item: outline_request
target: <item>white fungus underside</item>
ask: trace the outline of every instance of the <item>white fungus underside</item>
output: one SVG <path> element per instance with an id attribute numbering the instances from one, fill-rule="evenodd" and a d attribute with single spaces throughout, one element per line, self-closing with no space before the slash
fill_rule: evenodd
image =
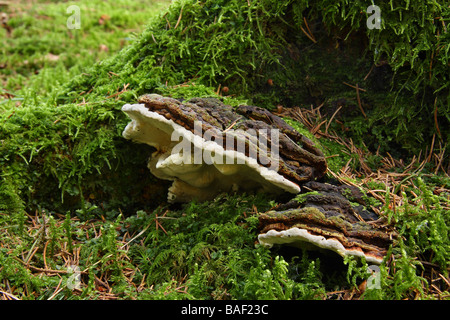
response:
<path id="1" fill-rule="evenodd" d="M 257 235 L 260 244 L 270 248 L 274 245 L 278 244 L 282 245 L 285 244 L 289 244 L 294 246 L 303 247 L 305 243 L 321 248 L 334 251 L 343 257 L 350 256 L 365 257 L 367 262 L 379 265 L 383 259 L 368 255 L 365 255 L 362 250 L 350 250 L 346 248 L 336 239 L 327 239 L 323 236 L 310 234 L 307 230 L 295 227 L 290 229 L 281 231 L 270 230 L 266 233 Z"/>
<path id="2" fill-rule="evenodd" d="M 126 104 L 121 108 L 132 120 L 123 131 L 123 136 L 127 139 L 153 146 L 158 150 L 153 153 L 148 167 L 157 178 L 175 181 L 169 189 L 168 201 L 188 201 L 194 198 L 201 200 L 210 199 L 222 191 L 227 192 L 241 190 L 245 191 L 258 190 L 277 193 L 286 191 L 294 194 L 300 192 L 300 186 L 288 180 L 274 170 L 259 165 L 253 158 L 247 157 L 244 153 L 232 150 L 226 150 L 220 145 L 212 141 L 208 141 L 186 129 L 172 120 L 150 110 L 143 104 Z M 183 140 L 171 141 L 171 137 L 174 132 L 192 145 L 218 157 L 235 159 L 234 164 L 189 164 L 183 163 L 181 154 L 172 154 L 172 149 Z"/>

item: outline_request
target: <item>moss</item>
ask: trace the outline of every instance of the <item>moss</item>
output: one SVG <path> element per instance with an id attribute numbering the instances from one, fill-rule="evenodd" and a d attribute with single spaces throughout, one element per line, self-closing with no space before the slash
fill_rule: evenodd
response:
<path id="1" fill-rule="evenodd" d="M 348 161 L 351 157 L 346 153 L 342 152 L 343 146 L 338 143 L 331 140 L 325 139 L 316 138 L 311 132 L 300 123 L 292 119 L 288 118 L 284 118 L 284 121 L 294 128 L 294 129 L 314 142 L 317 147 L 322 151 L 327 159 L 328 168 L 334 172 L 339 172 L 340 169 L 345 166 Z"/>
<path id="2" fill-rule="evenodd" d="M 408 52 L 405 37 L 412 37 L 417 30 L 396 34 L 402 45 L 401 49 L 392 49 L 385 29 L 401 30 L 402 24 L 388 24 L 389 19 L 397 19 L 399 12 L 418 20 L 428 35 L 441 30 L 441 25 L 425 18 L 440 13 L 445 18 L 447 9 L 438 5 L 419 11 L 415 8 L 392 8 L 382 4 L 384 29 L 377 32 L 364 29 L 365 15 L 361 15 L 363 4 L 330 3 L 326 1 L 313 5 L 306 1 L 274 3 L 270 0 L 254 2 L 236 1 L 207 1 L 201 5 L 193 1 L 175 1 L 166 12 L 153 20 L 143 32 L 121 51 L 75 77 L 44 97 L 29 91 L 22 97 L 23 108 L 16 110 L 9 104 L 3 106 L 2 121 L 4 125 L 2 136 L 6 142 L 2 147 L 3 156 L 10 160 L 5 164 L 24 168 L 35 181 L 46 179 L 51 190 L 55 180 L 63 192 L 80 193 L 79 186 L 92 173 L 105 174 L 110 170 L 124 170 L 124 159 L 130 158 L 129 149 L 121 140 L 120 133 L 128 120 L 119 109 L 125 103 L 134 101 L 143 93 L 155 92 L 186 98 L 193 96 L 213 96 L 221 93 L 219 87 L 228 87 L 227 103 L 237 105 L 246 99 L 248 103 L 259 102 L 264 106 L 270 108 L 280 101 L 288 106 L 309 102 L 314 103 L 326 100 L 328 107 L 333 107 L 333 98 L 342 97 L 349 101 L 354 89 L 342 83 L 359 82 L 375 58 L 382 57 L 373 51 L 396 54 Z M 395 117 L 392 112 L 407 112 L 404 108 L 389 107 L 387 121 L 384 103 L 376 100 L 382 95 L 391 100 L 384 87 L 375 88 L 373 83 L 376 79 L 369 77 L 367 92 L 360 94 L 365 107 L 372 104 L 373 109 L 367 109 L 368 121 L 362 120 L 354 99 L 347 103 L 341 119 L 351 130 L 351 135 L 366 139 L 373 133 L 375 138 L 370 144 L 376 146 L 379 141 L 405 146 L 411 150 L 423 144 L 410 145 L 415 141 L 424 139 L 425 129 L 420 126 L 414 128 L 415 139 L 411 139 L 407 129 L 418 114 L 419 109 L 428 114 L 433 106 L 410 106 L 408 113 L 395 128 L 389 124 Z M 395 103 L 406 103 L 404 95 L 412 85 L 405 83 L 399 93 L 395 85 L 407 73 L 406 60 L 411 65 L 410 73 L 418 72 L 417 65 L 425 65 L 412 53 L 408 53 L 402 61 L 390 59 L 396 80 L 390 90 L 396 94 Z M 321 140 L 331 170 L 338 171 L 350 159 L 340 151 L 340 145 Z M 431 86 L 435 85 L 438 78 L 443 77 L 441 63 L 446 61 L 442 51 L 435 61 Z M 305 24 L 304 18 L 311 23 L 317 21 L 312 31 L 318 39 L 314 44 L 297 26 Z M 438 122 L 442 123 L 440 116 L 447 111 L 440 106 L 447 89 L 441 86 L 438 96 Z M 24 184 L 32 187 L 26 194 L 33 194 L 36 185 L 28 179 Z M 445 32 L 436 40 L 439 44 L 446 36 Z M 429 123 L 429 118 L 424 115 L 421 124 Z M 296 125 L 297 129 L 308 136 L 307 132 Z M 445 134 L 446 126 L 441 126 L 441 133 Z M 43 168 L 40 174 L 35 171 L 37 167 Z M 425 20 L 433 25 L 425 28 Z M 423 43 L 424 39 L 420 36 L 417 43 Z M 414 51 L 419 44 L 412 44 Z M 233 32 L 227 27 L 233 24 Z M 425 105 L 429 99 L 421 99 Z M 417 85 L 424 83 L 422 77 Z M 15 141 L 8 141 L 14 135 Z"/>
<path id="3" fill-rule="evenodd" d="M 325 219 L 325 214 L 317 208 L 313 207 L 307 207 L 303 208 L 294 209 L 287 211 L 270 211 L 263 214 L 270 218 L 274 218 L 279 219 L 283 221 L 285 220 L 288 224 L 293 221 L 299 217 L 307 216 L 311 218 L 319 221 Z"/>
<path id="4" fill-rule="evenodd" d="M 122 47 L 116 29 L 135 20 L 141 26 L 149 13 L 143 9 L 130 14 L 123 12 L 122 0 L 109 8 L 111 20 L 102 26 L 98 21 L 99 11 L 86 11 L 86 35 L 66 32 L 64 10 L 56 4 L 38 3 L 58 9 L 49 11 L 45 29 L 63 31 L 42 36 L 34 15 L 13 18 L 11 22 L 17 37 L 2 37 L 2 52 L 8 67 L 1 69 L 2 85 L 0 108 L 0 219 L 1 224 L 0 282 L 22 297 L 34 298 L 90 298 L 101 295 L 96 277 L 102 277 L 117 297 L 165 297 L 168 291 L 175 298 L 299 298 L 325 296 L 322 275 L 310 259 L 290 260 L 289 267 L 277 254 L 255 245 L 255 217 L 249 217 L 255 206 L 261 213 L 273 206 L 267 197 L 225 197 L 206 204 L 190 203 L 177 210 L 167 210 L 162 199 L 165 186 L 149 175 L 145 162 L 153 149 L 125 142 L 120 133 L 129 120 L 120 110 L 123 103 L 134 102 L 140 94 L 156 92 L 181 98 L 196 96 L 221 96 L 229 104 L 252 103 L 271 109 L 278 103 L 286 107 L 324 104 L 322 109 L 328 116 L 343 106 L 335 118 L 343 123 L 355 143 L 367 142 L 367 146 L 400 155 L 412 154 L 424 149 L 435 133 L 435 148 L 448 143 L 449 132 L 448 29 L 449 8 L 436 2 L 381 3 L 382 30 L 368 30 L 365 25 L 367 3 L 359 1 L 211 1 L 176 1 L 156 18 L 149 18 L 144 31 L 137 34 L 123 33 L 124 48 L 107 59 L 107 53 L 90 51 L 98 42 L 92 34 L 102 34 L 111 42 L 110 53 Z M 375 294 L 379 299 L 404 299 L 424 295 L 421 260 L 428 258 L 444 270 L 448 267 L 448 196 L 432 194 L 431 187 L 420 184 L 418 190 L 407 191 L 403 208 L 383 208 L 390 221 L 396 221 L 402 237 L 390 252 L 392 266 L 382 266 L 382 289 Z M 65 266 L 67 239 L 80 255 L 80 269 L 89 271 L 80 297 L 67 290 L 55 293 L 61 279 L 30 272 L 30 266 Z M 350 159 L 341 153 L 338 145 L 319 140 L 327 157 L 330 168 L 337 171 Z M 56 220 L 50 223 L 51 251 L 59 253 L 45 259 L 42 237 L 33 237 L 39 224 L 44 228 L 47 214 Z M 42 57 L 50 52 L 48 48 L 59 50 L 60 61 L 43 63 Z M 368 118 L 361 115 L 355 89 L 343 83 L 361 86 L 360 99 Z M 86 58 L 66 56 L 60 50 L 61 43 Z M 64 229 L 56 219 L 70 211 Z M 318 42 L 312 42 L 300 27 L 309 29 Z M 26 267 L 20 263 L 27 252 L 30 260 Z M 449 185 L 446 179 L 436 179 L 435 184 Z M 300 125 L 293 123 L 302 134 L 309 135 Z M 186 294 L 179 291 L 180 286 L 190 286 Z M 22 60 L 25 53 L 30 58 L 28 65 Z M 350 263 L 349 274 L 357 269 Z M 339 288 L 346 287 L 345 280 L 339 283 Z M 39 74 L 27 77 L 39 69 Z"/>
<path id="5" fill-rule="evenodd" d="M 317 195 L 320 193 L 316 191 L 311 191 L 313 192 L 302 193 L 297 195 L 294 199 L 300 204 L 305 203 L 303 202 L 307 201 L 307 197 L 310 195 Z"/>
<path id="6" fill-rule="evenodd" d="M 343 227 L 345 230 L 350 231 L 353 229 L 353 225 L 349 222 L 343 217 L 339 215 L 335 216 L 331 216 L 327 218 L 332 221 L 335 225 Z M 370 229 L 367 225 L 363 225 L 364 228 Z"/>

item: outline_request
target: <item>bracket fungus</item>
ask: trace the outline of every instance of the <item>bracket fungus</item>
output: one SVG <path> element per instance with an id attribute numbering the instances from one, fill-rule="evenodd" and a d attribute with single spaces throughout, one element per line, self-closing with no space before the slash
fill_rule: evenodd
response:
<path id="1" fill-rule="evenodd" d="M 194 98 L 188 101 L 183 101 L 154 94 L 148 94 L 139 98 L 137 104 L 125 104 L 122 109 L 132 120 L 123 131 L 123 136 L 127 139 L 153 146 L 156 150 L 152 155 L 148 164 L 150 171 L 158 178 L 173 181 L 168 193 L 168 201 L 173 202 L 183 202 L 195 199 L 201 201 L 211 199 L 219 193 L 238 191 L 245 192 L 260 191 L 276 194 L 288 192 L 294 194 L 300 192 L 300 184 L 321 177 L 325 174 L 327 166 L 322 152 L 308 139 L 289 126 L 280 118 L 261 108 L 250 106 L 231 107 L 214 98 Z"/>
<path id="2" fill-rule="evenodd" d="M 348 256 L 364 257 L 368 263 L 380 264 L 386 254 L 394 235 L 383 223 L 375 213 L 366 210 L 361 206 L 352 206 L 350 202 L 343 194 L 348 192 L 352 193 L 352 200 L 362 201 L 362 197 L 358 194 L 360 190 L 347 186 L 335 186 L 323 183 L 309 182 L 304 187 L 312 191 L 298 196 L 293 200 L 278 206 L 273 210 L 259 215 L 259 227 L 260 233 L 258 237 L 260 244 L 270 247 L 274 245 L 289 245 L 307 249 L 320 249 L 332 250 L 343 257 Z M 342 192 L 343 188 L 347 192 Z"/>

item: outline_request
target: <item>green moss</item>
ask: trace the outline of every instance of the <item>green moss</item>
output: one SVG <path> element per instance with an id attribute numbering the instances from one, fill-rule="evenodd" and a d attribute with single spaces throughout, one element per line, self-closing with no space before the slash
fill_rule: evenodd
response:
<path id="1" fill-rule="evenodd" d="M 48 94 L 40 96 L 31 90 L 22 93 L 22 108 L 17 110 L 9 103 L 2 106 L 2 154 L 6 167 L 14 167 L 23 180 L 15 186 L 26 204 L 39 203 L 59 189 L 66 199 L 102 194 L 108 199 L 113 197 L 105 179 L 104 184 L 97 182 L 95 176 L 111 176 L 143 158 L 141 151 L 122 141 L 121 132 L 129 119 L 119 110 L 124 103 L 135 101 L 141 93 L 155 92 L 180 98 L 196 96 L 217 96 L 218 87 L 228 86 L 230 96 L 224 98 L 227 104 L 237 105 L 243 102 L 252 103 L 264 95 L 270 98 L 264 106 L 271 107 L 283 97 L 289 98 L 285 103 L 290 105 L 307 102 L 309 98 L 346 97 L 354 90 L 341 82 L 355 83 L 359 66 L 366 65 L 370 51 L 366 51 L 355 64 L 354 55 L 362 53 L 351 46 L 361 38 L 373 36 L 376 32 L 358 29 L 366 16 L 360 14 L 360 3 L 350 6 L 346 16 L 339 16 L 335 3 L 322 12 L 323 3 L 307 8 L 305 1 L 280 3 L 275 6 L 269 1 L 248 4 L 234 0 L 225 4 L 207 1 L 202 7 L 191 1 L 175 1 L 167 12 L 152 20 L 143 33 L 136 37 L 123 50 L 80 74 Z M 319 13 L 343 29 L 351 21 L 348 39 L 341 40 L 339 50 L 349 49 L 348 53 L 332 50 L 320 50 L 328 41 L 340 35 L 330 31 L 319 37 L 322 26 L 319 22 L 316 29 L 319 42 L 314 44 L 301 32 L 293 32 L 294 24 L 288 22 L 304 23 L 303 18 L 319 17 Z M 352 157 L 343 153 L 339 144 L 323 139 L 319 141 L 297 123 L 288 121 L 298 131 L 315 141 L 324 152 L 331 170 L 339 171 Z M 370 120 L 349 126 L 360 138 L 369 136 L 365 123 L 374 123 Z M 262 85 L 271 74 L 266 74 L 272 69 L 280 78 L 284 71 L 287 80 L 273 77 L 273 86 Z M 345 75 L 330 67 L 347 66 Z M 302 63 L 296 61 L 298 49 L 306 49 L 301 55 Z M 383 8 L 386 20 L 390 17 L 392 8 Z M 376 138 L 381 141 L 384 134 L 380 131 Z M 227 29 L 228 24 L 234 24 L 233 32 Z M 376 39 L 383 40 L 381 29 Z M 322 93 L 315 95 L 313 91 L 321 88 Z M 45 181 L 45 186 L 38 185 L 36 181 Z M 293 100 L 292 92 L 297 92 L 298 96 Z M 433 10 L 445 10 L 437 5 Z M 332 82 L 340 87 L 325 85 Z M 390 43 L 384 43 L 385 52 Z M 298 78 L 289 79 L 294 73 Z M 297 68 L 309 68 L 298 72 Z M 54 203 L 54 195 L 48 203 Z M 182 18 L 177 25 L 182 10 Z M 363 101 L 366 93 L 361 93 Z M 81 190 L 81 185 L 88 190 Z M 356 32 L 353 38 L 351 32 Z"/>
<path id="2" fill-rule="evenodd" d="M 80 254 L 80 269 L 89 271 L 80 298 L 95 298 L 99 293 L 95 276 L 105 277 L 116 296 L 127 298 L 158 298 L 167 296 L 182 298 L 280 299 L 323 298 L 326 286 L 318 261 L 289 259 L 254 244 L 256 223 L 253 204 L 261 213 L 273 206 L 267 197 L 227 197 L 203 204 L 190 203 L 177 210 L 169 210 L 163 220 L 166 187 L 149 174 L 145 164 L 152 148 L 125 141 L 120 135 L 129 120 L 121 111 L 122 104 L 136 101 L 139 94 L 156 92 L 180 98 L 225 95 L 219 88 L 228 87 L 227 97 L 221 97 L 229 104 L 252 103 L 271 109 L 279 102 L 286 107 L 325 103 L 322 110 L 330 116 L 342 105 L 335 119 L 341 121 L 355 143 L 367 142 L 369 147 L 412 153 L 424 148 L 434 134 L 446 144 L 449 136 L 448 26 L 449 8 L 443 5 L 421 1 L 401 6 L 392 2 L 381 3 L 383 24 L 381 30 L 368 30 L 365 26 L 367 3 L 329 0 L 320 2 L 300 1 L 174 1 L 168 9 L 155 18 L 138 3 L 124 0 L 113 4 L 95 1 L 93 10 L 88 10 L 88 2 L 80 1 L 86 28 L 78 32 L 66 30 L 65 3 L 56 4 L 39 3 L 31 14 L 12 17 L 13 38 L 2 37 L 2 54 L 8 67 L 0 69 L 2 84 L 0 107 L 0 266 L 0 285 L 6 284 L 24 298 L 50 298 L 59 284 L 59 278 L 32 273 L 21 262 L 25 253 L 33 258 L 29 266 L 65 266 L 60 254 L 43 261 L 43 237 L 37 237 L 29 219 L 45 212 L 57 219 L 62 211 L 66 229 L 58 227 L 56 221 L 49 223 L 49 249 L 54 252 L 70 243 Z M 412 192 L 404 194 L 406 204 L 395 212 L 388 207 L 383 208 L 390 221 L 396 221 L 402 237 L 389 253 L 394 265 L 381 267 L 383 288 L 372 296 L 382 299 L 403 299 L 415 292 L 426 296 L 419 259 L 427 258 L 445 270 L 448 266 L 448 215 L 441 203 L 448 203 L 448 198 L 432 194 L 428 185 L 421 184 L 417 200 Z M 339 145 L 320 139 L 318 144 L 327 156 L 330 169 L 337 172 L 351 157 L 342 153 Z M 338 285 L 344 289 L 366 275 L 352 263 L 347 263 L 349 277 Z M 361 114 L 354 89 L 342 82 L 365 88 L 359 95 L 367 118 Z M 112 55 L 91 49 L 98 46 L 99 38 L 107 41 Z M 306 28 L 305 19 L 317 41 L 313 43 L 298 27 Z M 69 290 L 62 290 L 54 298 L 78 298 Z M 144 29 L 141 34 L 118 33 L 125 25 L 137 31 Z M 300 132 L 318 142 L 298 123 L 290 122 Z M 59 56 L 59 61 L 43 62 L 49 52 Z M 111 17 L 105 24 L 98 23 L 103 10 Z M 125 282 L 125 270 L 134 272 L 130 283 Z M 127 5 L 137 8 L 131 15 L 122 9 Z M 188 286 L 186 293 L 178 292 L 179 285 Z M 370 71 L 373 63 L 386 62 Z M 417 205 L 408 205 L 406 200 L 416 200 Z M 155 226 L 160 221 L 167 233 Z M 50 19 L 35 19 L 45 13 Z M 129 239 L 135 233 L 139 241 Z M 125 255 L 123 245 L 130 245 Z M 118 243 L 122 238 L 131 243 Z"/>
<path id="3" fill-rule="evenodd" d="M 395 216 L 392 209 L 386 208 L 386 213 L 389 219 L 395 219 L 398 225 L 398 229 L 405 239 L 406 251 L 412 256 L 417 254 L 432 255 L 432 261 L 439 264 L 443 273 L 447 274 L 450 263 L 450 239 L 449 234 L 450 218 L 444 206 L 450 204 L 449 195 L 435 195 L 430 188 L 424 183 L 422 178 L 418 177 L 414 183 L 419 187 L 413 189 L 417 196 L 414 200 L 415 206 L 405 200 L 403 206 L 397 209 Z M 407 199 L 406 193 L 402 193 L 403 198 Z"/>
<path id="4" fill-rule="evenodd" d="M 317 195 L 320 193 L 316 191 L 311 191 L 313 192 L 302 193 L 297 195 L 294 199 L 300 204 L 304 203 L 309 195 Z"/>
<path id="5" fill-rule="evenodd" d="M 294 220 L 298 217 L 305 216 L 311 216 L 311 218 L 319 220 L 325 219 L 325 215 L 318 209 L 314 207 L 303 207 L 305 208 L 300 208 L 287 211 L 270 211 L 263 214 L 271 218 L 276 218 L 288 221 Z M 298 201 L 302 201 L 304 197 L 300 195 L 294 199 Z M 314 194 L 313 192 L 308 194 Z"/>
<path id="6" fill-rule="evenodd" d="M 301 134 L 305 136 L 315 143 L 315 144 L 324 154 L 327 159 L 328 168 L 334 172 L 339 172 L 340 169 L 345 166 L 350 158 L 348 154 L 343 152 L 343 146 L 338 143 L 331 140 L 325 139 L 321 139 L 317 138 L 306 128 L 300 123 L 292 119 L 288 118 L 284 118 L 284 121 L 292 127 Z"/>

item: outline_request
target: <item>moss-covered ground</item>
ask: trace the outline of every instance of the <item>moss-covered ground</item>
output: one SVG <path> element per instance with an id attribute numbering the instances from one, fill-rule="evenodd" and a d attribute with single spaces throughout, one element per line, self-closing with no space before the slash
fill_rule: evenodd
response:
<path id="1" fill-rule="evenodd" d="M 423 1 L 396 6 L 392 1 L 383 5 L 383 32 L 365 30 L 365 4 L 358 1 L 323 1 L 313 4 L 308 1 L 127 1 L 39 1 L 1 2 L 0 55 L 0 299 L 384 299 L 450 299 L 450 266 L 450 179 L 448 175 L 448 105 L 449 9 L 436 3 L 423 7 Z M 267 249 L 257 245 L 257 213 L 271 209 L 278 201 L 264 195 L 220 196 L 212 202 L 169 205 L 164 201 L 168 184 L 151 176 L 145 165 L 152 148 L 127 142 L 120 134 L 129 120 L 119 109 L 148 91 L 176 97 L 215 96 L 232 105 L 249 102 L 278 112 L 289 124 L 321 145 L 329 164 L 328 178 L 362 188 L 372 209 L 385 218 L 399 234 L 379 270 L 377 287 L 364 290 L 364 284 L 371 277 L 366 262 L 286 248 Z M 67 8 L 73 4 L 81 9 L 81 29 L 69 29 Z"/>

